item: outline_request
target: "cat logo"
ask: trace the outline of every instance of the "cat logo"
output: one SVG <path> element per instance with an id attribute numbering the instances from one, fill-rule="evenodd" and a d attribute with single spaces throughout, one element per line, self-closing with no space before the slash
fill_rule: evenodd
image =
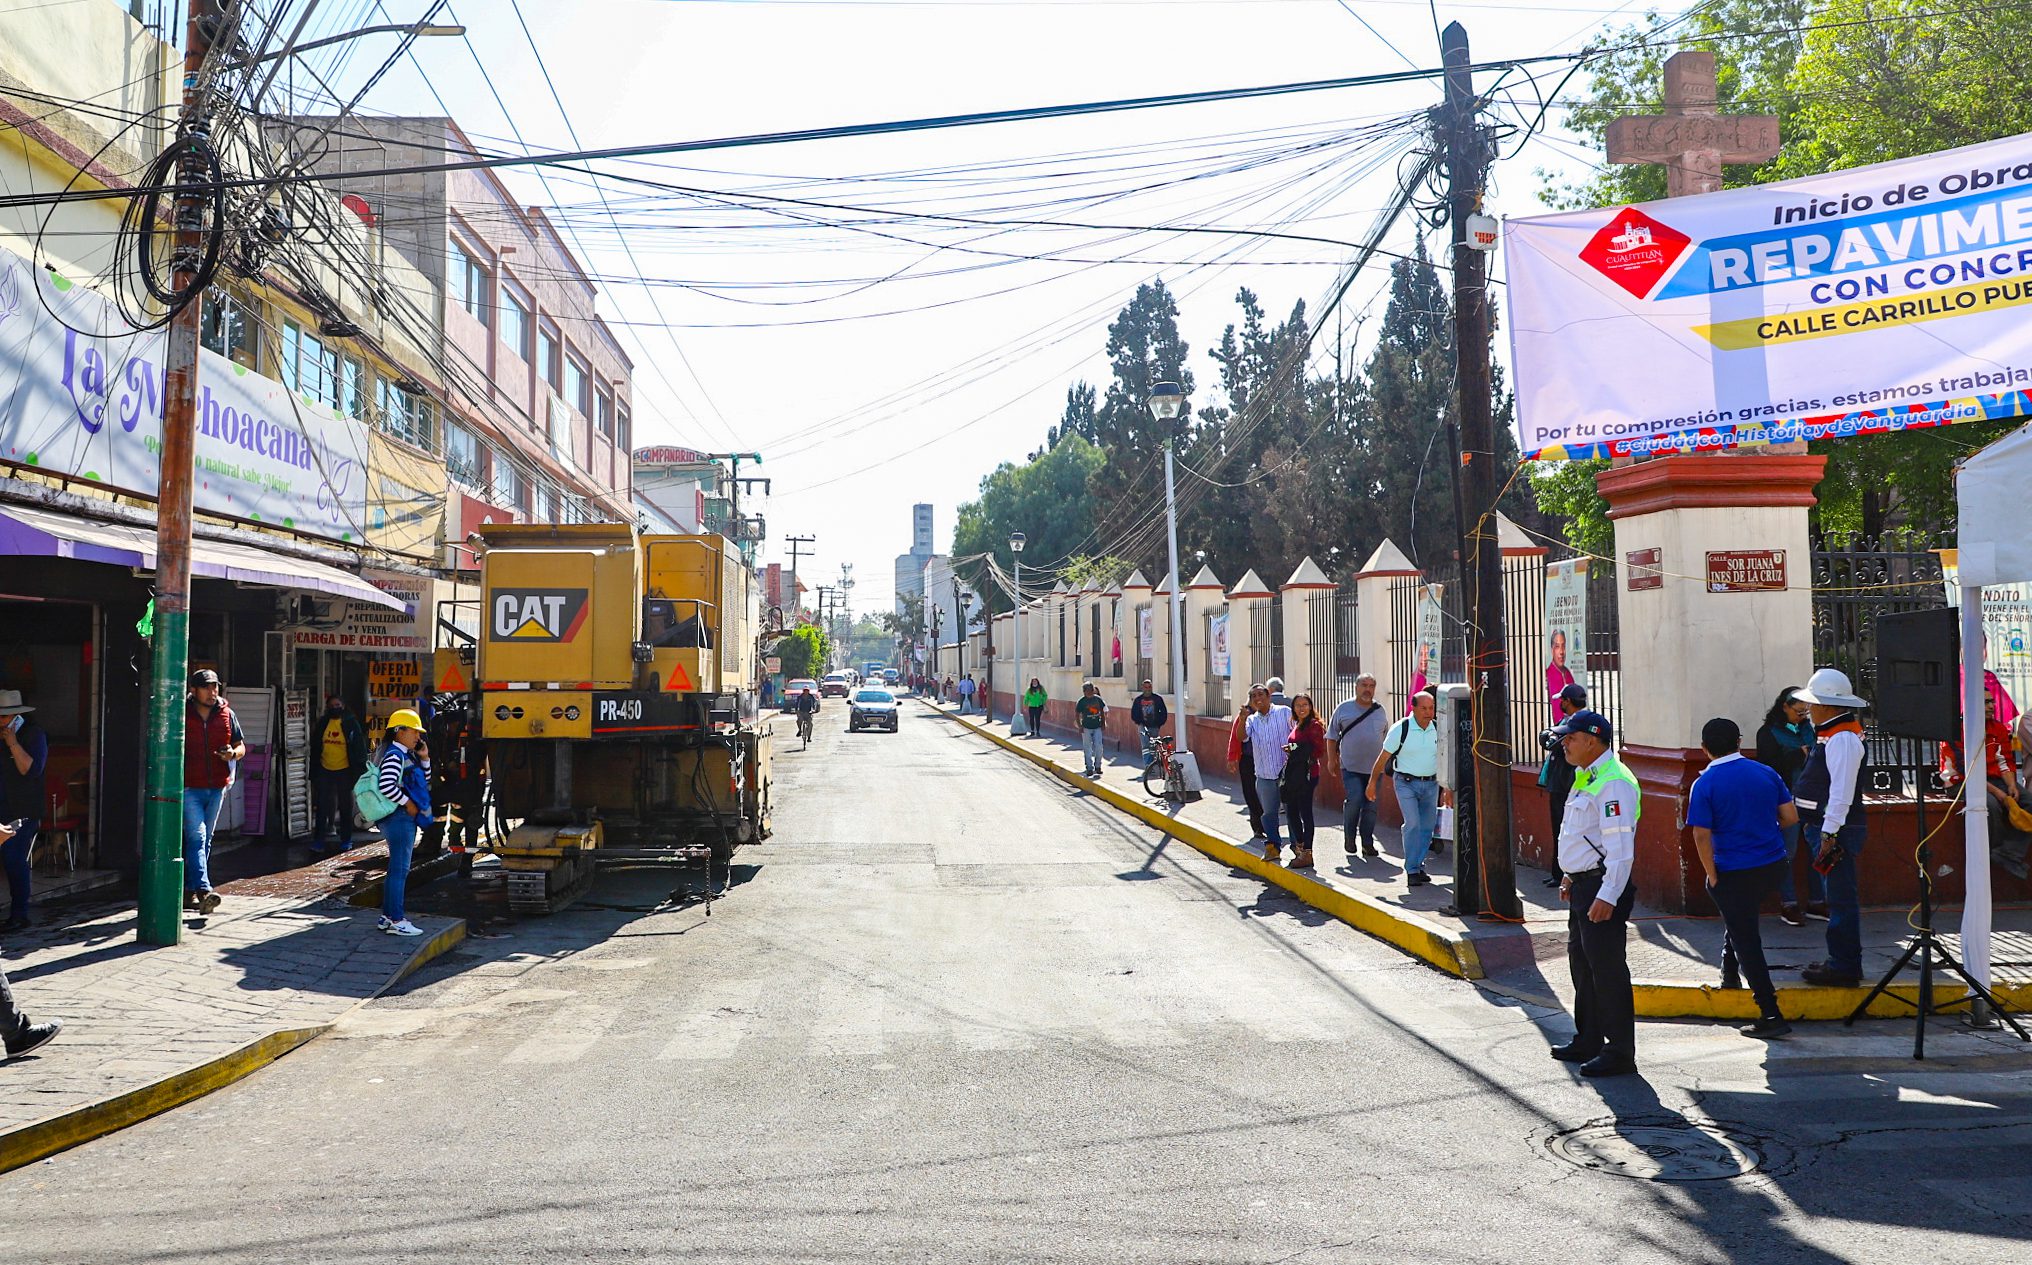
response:
<path id="1" fill-rule="evenodd" d="M 583 626 L 589 610 L 588 589 L 520 588 L 497 589 L 492 596 L 489 627 L 490 639 L 500 641 L 567 643 L 574 640 Z"/>

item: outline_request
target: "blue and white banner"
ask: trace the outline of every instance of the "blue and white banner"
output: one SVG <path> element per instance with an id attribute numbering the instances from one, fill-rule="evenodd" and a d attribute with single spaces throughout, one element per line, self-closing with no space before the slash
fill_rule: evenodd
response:
<path id="1" fill-rule="evenodd" d="M 2032 136 L 2021 136 L 1910 159 L 1692 197 L 1507 221 L 1504 245 L 1519 445 L 1526 458 L 1557 459 L 1710 451 L 1738 445 L 1887 433 L 2032 414 Z"/>
<path id="2" fill-rule="evenodd" d="M 108 298 L 0 248 L 0 458 L 32 468 L 73 476 L 153 498 L 159 485 L 165 332 L 134 332 Z M 367 522 L 367 428 L 209 351 L 201 351 L 198 371 L 194 503 L 198 509 L 341 541 L 360 542 Z"/>

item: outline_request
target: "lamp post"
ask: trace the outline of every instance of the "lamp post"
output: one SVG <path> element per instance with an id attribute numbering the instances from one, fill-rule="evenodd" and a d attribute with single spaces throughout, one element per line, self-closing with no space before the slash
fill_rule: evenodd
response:
<path id="1" fill-rule="evenodd" d="M 1021 673 L 1024 646 L 1021 623 L 1021 613 L 1023 602 L 1021 591 L 1020 562 L 1026 539 L 1024 532 L 1016 531 L 1011 533 L 1009 541 L 1014 567 L 1014 602 L 1013 655 L 1014 670 L 1011 681 L 1015 699 L 1010 725 L 1012 735 L 1020 736 L 1028 733 L 1023 697 L 1026 686 Z"/>
<path id="2" fill-rule="evenodd" d="M 970 605 L 971 597 L 959 589 L 959 579 L 955 576 L 954 585 L 958 618 L 956 632 L 956 651 L 957 665 L 956 670 L 963 678 L 966 674 L 965 660 L 966 642 L 969 632 L 968 610 Z M 978 682 L 976 688 L 978 694 Z"/>
<path id="3" fill-rule="evenodd" d="M 1178 421 L 1185 413 L 1185 397 L 1179 384 L 1167 381 L 1154 384 L 1148 404 L 1154 419 L 1165 428 L 1166 511 L 1171 582 L 1170 607 L 1170 653 L 1173 689 L 1172 712 L 1174 723 L 1175 756 L 1183 778 L 1186 799 L 1198 799 L 1203 785 L 1188 744 L 1185 703 L 1186 695 L 1183 648 L 1183 600 L 1184 578 L 1179 570 L 1176 515 L 1173 443 Z"/>

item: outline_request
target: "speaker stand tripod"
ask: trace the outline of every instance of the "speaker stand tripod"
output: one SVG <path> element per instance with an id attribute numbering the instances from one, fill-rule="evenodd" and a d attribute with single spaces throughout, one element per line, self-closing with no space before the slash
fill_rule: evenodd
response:
<path id="1" fill-rule="evenodd" d="M 2032 1042 L 2032 1035 L 1998 1003 L 1994 995 L 1968 972 L 1941 939 L 1933 924 L 1933 887 L 1930 846 L 1924 807 L 1925 777 L 1915 778 L 1915 798 L 1918 809 L 1920 893 L 1917 933 L 1910 945 L 1843 1023 L 1853 1025 L 1880 994 L 1915 1007 L 1916 1015 L 1914 1059 L 1923 1061 L 1927 1016 L 1943 1013 L 1966 1002 L 1976 1016 L 1984 1005 L 2024 1041 Z M 1969 989 L 1966 996 L 1939 1003 L 1934 1002 L 1933 981 L 1936 962 L 1960 978 Z M 1886 990 L 1916 956 L 1918 960 L 1918 990 L 1916 1002 Z"/>

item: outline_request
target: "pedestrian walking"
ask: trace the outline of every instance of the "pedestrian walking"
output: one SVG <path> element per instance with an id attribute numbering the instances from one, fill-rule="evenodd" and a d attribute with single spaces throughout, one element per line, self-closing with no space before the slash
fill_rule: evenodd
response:
<path id="1" fill-rule="evenodd" d="M 396 936 L 415 936 L 423 934 L 405 915 L 406 884 L 420 829 L 431 822 L 427 769 L 415 753 L 423 740 L 421 715 L 411 709 L 400 709 L 389 717 L 382 747 L 375 760 L 377 791 L 395 810 L 376 821 L 389 847 L 380 929 Z"/>
<path id="2" fill-rule="evenodd" d="M 1756 761 L 1772 769 L 1790 790 L 1794 788 L 1817 741 L 1810 718 L 1810 706 L 1797 696 L 1799 687 L 1789 687 L 1780 692 L 1757 731 L 1755 743 Z M 1825 920 L 1827 913 L 1824 879 L 1809 863 L 1806 870 L 1807 896 L 1803 909 L 1798 897 L 1793 858 L 1801 852 L 1802 828 L 1797 820 L 1784 831 L 1788 857 L 1781 873 L 1779 891 L 1781 920 L 1791 926 L 1802 926 L 1807 916 Z"/>
<path id="3" fill-rule="evenodd" d="M 1383 706 L 1376 701 L 1377 679 L 1369 672 L 1357 676 L 1355 696 L 1338 704 L 1327 727 L 1328 736 L 1337 746 L 1344 793 L 1343 810 L 1344 849 L 1351 863 L 1360 852 L 1373 859 L 1380 855 L 1375 840 L 1376 802 L 1367 794 L 1373 768 L 1379 756 L 1388 723 Z"/>
<path id="4" fill-rule="evenodd" d="M 210 881 L 209 866 L 213 837 L 226 789 L 232 785 L 238 761 L 245 756 L 244 736 L 236 715 L 222 694 L 218 674 L 205 668 L 192 675 L 186 707 L 184 765 L 183 819 L 185 907 L 209 915 L 221 902 Z"/>
<path id="5" fill-rule="evenodd" d="M 1759 1008 L 1759 1020 L 1739 1029 L 1747 1035 L 1766 1038 L 1785 1036 L 1792 1029 L 1781 1013 L 1762 947 L 1759 912 L 1766 896 L 1778 890 L 1780 875 L 1788 863 L 1784 827 L 1798 825 L 1798 814 L 1791 791 L 1774 771 L 1740 755 L 1741 731 L 1735 720 L 1717 717 L 1706 722 L 1700 739 L 1711 760 L 1690 790 L 1686 820 L 1706 875 L 1708 890 L 1721 915 L 1725 928 L 1722 987 L 1739 988 L 1745 978 Z"/>
<path id="6" fill-rule="evenodd" d="M 1251 768 L 1262 813 L 1264 832 L 1263 855 L 1265 860 L 1274 864 L 1280 861 L 1279 815 L 1281 804 L 1281 778 L 1287 759 L 1286 745 L 1290 742 L 1292 716 L 1290 707 L 1272 704 L 1267 685 L 1252 687 L 1250 699 L 1251 714 L 1246 723 L 1246 733 L 1251 752 Z"/>
<path id="7" fill-rule="evenodd" d="M 1269 692 L 1271 706 L 1291 707 L 1291 700 L 1285 693 L 1285 683 L 1281 677 L 1271 676 L 1265 682 L 1265 686 Z"/>
<path id="8" fill-rule="evenodd" d="M 1048 702 L 1047 692 L 1040 679 L 1033 676 L 1024 694 L 1023 703 L 1028 721 L 1028 731 L 1032 737 L 1040 736 L 1042 715 Z"/>
<path id="9" fill-rule="evenodd" d="M 313 853 L 321 854 L 333 847 L 342 852 L 352 847 L 354 826 L 351 790 L 366 766 L 368 744 L 365 728 L 337 694 L 327 697 L 325 711 L 321 719 L 318 761 L 311 774 L 314 803 Z"/>
<path id="10" fill-rule="evenodd" d="M 1583 709 L 1554 727 L 1576 772 L 1559 839 L 1560 897 L 1569 903 L 1568 960 L 1574 991 L 1575 1037 L 1550 1051 L 1555 1059 L 1580 1064 L 1581 1074 L 1592 1078 L 1636 1073 L 1634 998 L 1627 961 L 1627 927 L 1634 900 L 1634 837 L 1642 807 L 1638 782 L 1612 751 L 1613 730 L 1605 716 Z"/>
<path id="11" fill-rule="evenodd" d="M 4 1050 L 4 1062 L 23 1056 L 48 1043 L 62 1030 L 63 1022 L 59 1019 L 37 1023 L 32 1021 L 19 1009 L 4 971 L 0 969 L 0 1050 Z M 0 821 L 0 849 L 11 845 L 21 832 L 7 821 Z M 12 693 L 16 700 L 13 706 L 19 706 L 19 693 L 12 691 L 0 691 L 0 699 Z"/>
<path id="12" fill-rule="evenodd" d="M 1857 858 L 1865 843 L 1866 825 L 1861 799 L 1867 764 L 1862 725 L 1855 712 L 1869 705 L 1855 693 L 1848 677 L 1834 668 L 1817 669 L 1796 696 L 1808 704 L 1817 740 L 1794 790 L 1804 836 L 1814 849 L 1814 865 L 1824 876 L 1828 913 L 1826 936 L 1828 959 L 1803 967 L 1801 977 L 1811 984 L 1851 987 L 1860 984 L 1862 968 Z"/>
<path id="13" fill-rule="evenodd" d="M 1314 806 L 1326 742 L 1325 728 L 1309 694 L 1301 693 L 1294 697 L 1290 706 L 1292 725 L 1285 744 L 1286 760 L 1280 783 L 1282 803 L 1288 818 L 1293 849 L 1291 866 L 1295 869 L 1314 869 L 1313 847 L 1315 834 Z"/>
<path id="14" fill-rule="evenodd" d="M 33 719 L 34 706 L 25 704 L 20 690 L 0 690 L 0 822 L 13 822 L 13 828 L 0 844 L 0 856 L 9 886 L 9 913 L 0 931 L 14 931 L 28 927 L 32 877 L 31 855 L 43 816 L 48 748 L 47 732 Z"/>
<path id="15" fill-rule="evenodd" d="M 973 703 L 977 689 L 977 685 L 970 672 L 962 677 L 957 686 L 960 702 L 959 711 L 962 715 L 970 713 L 973 709 Z"/>
<path id="16" fill-rule="evenodd" d="M 1414 694 L 1411 713 L 1390 728 L 1377 753 L 1365 795 L 1373 802 L 1387 763 L 1393 775 L 1393 786 L 1403 818 L 1401 834 L 1407 888 L 1428 885 L 1432 881 L 1424 869 L 1441 805 L 1451 803 L 1451 795 L 1438 785 L 1439 729 L 1436 719 L 1436 702 L 1429 693 Z"/>
<path id="17" fill-rule="evenodd" d="M 1075 703 L 1075 712 L 1085 763 L 1085 774 L 1090 778 L 1101 777 L 1104 755 L 1104 729 L 1107 706 L 1096 683 L 1090 681 L 1083 684 L 1081 698 Z"/>
<path id="18" fill-rule="evenodd" d="M 1561 877 L 1556 846 L 1563 820 L 1566 802 L 1571 792 L 1574 780 L 1574 768 L 1565 758 L 1563 745 L 1555 737 L 1541 767 L 1540 783 L 1546 790 L 1552 834 L 1555 842 L 1552 872 L 1543 883 L 1547 886 L 1557 886 Z M 1588 701 L 1586 687 L 1576 683 L 1566 685 L 1555 702 L 1556 722 L 1587 707 Z"/>
<path id="19" fill-rule="evenodd" d="M 1263 806 L 1256 789 L 1253 759 L 1253 747 L 1247 736 L 1247 720 L 1253 713 L 1252 700 L 1256 692 L 1263 691 L 1266 687 L 1252 683 L 1231 725 L 1227 751 L 1228 770 L 1237 774 L 1244 798 L 1245 808 L 1251 831 L 1250 844 L 1259 844 L 1264 841 L 1263 822 Z"/>
<path id="20" fill-rule="evenodd" d="M 1145 678 L 1141 683 L 1141 691 L 1131 704 L 1131 720 L 1139 729 L 1142 741 L 1142 751 L 1146 762 L 1156 750 L 1156 741 L 1168 717 L 1168 710 L 1162 697 L 1154 692 L 1151 679 Z"/>

